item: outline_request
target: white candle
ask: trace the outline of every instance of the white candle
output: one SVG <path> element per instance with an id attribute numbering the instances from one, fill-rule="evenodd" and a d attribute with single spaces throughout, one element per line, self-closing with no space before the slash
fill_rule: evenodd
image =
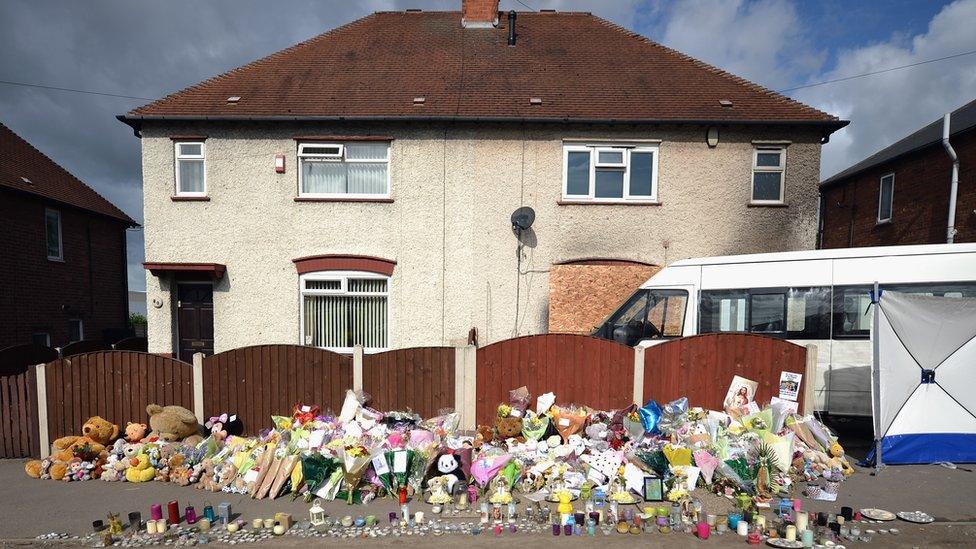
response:
<path id="1" fill-rule="evenodd" d="M 786 540 L 790 542 L 795 542 L 797 533 L 797 527 L 793 525 L 787 525 L 785 533 L 786 535 Z"/>
<path id="2" fill-rule="evenodd" d="M 748 532 L 749 523 L 744 520 L 740 520 L 737 525 L 737 531 L 738 535 L 743 536 L 747 536 Z"/>
<path id="3" fill-rule="evenodd" d="M 808 523 L 809 517 L 808 513 L 804 512 L 799 512 L 796 517 L 796 527 L 797 531 L 803 531 L 808 529 Z"/>
<path id="4" fill-rule="evenodd" d="M 414 516 L 414 522 L 417 524 L 422 524 L 424 520 L 424 513 L 421 511 L 417 511 Z"/>

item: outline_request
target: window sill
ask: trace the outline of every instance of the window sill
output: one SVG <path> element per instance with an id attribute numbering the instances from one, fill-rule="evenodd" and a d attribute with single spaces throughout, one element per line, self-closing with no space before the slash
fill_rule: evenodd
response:
<path id="1" fill-rule="evenodd" d="M 208 202 L 212 199 L 207 196 L 171 196 L 171 201 L 178 202 Z"/>
<path id="2" fill-rule="evenodd" d="M 881 227 L 891 225 L 891 223 L 892 223 L 890 219 L 886 220 L 880 221 L 877 221 L 875 227 Z"/>
<path id="3" fill-rule="evenodd" d="M 391 198 L 353 198 L 331 197 L 306 197 L 301 196 L 293 198 L 295 202 L 325 202 L 368 203 L 392 203 L 395 201 Z"/>
<path id="4" fill-rule="evenodd" d="M 768 203 L 760 202 L 749 202 L 745 205 L 750 208 L 787 208 L 790 206 L 788 204 L 780 202 L 772 202 Z"/>
<path id="5" fill-rule="evenodd" d="M 63 258 L 51 257 L 47 257 L 47 260 L 51 262 L 60 263 L 65 263 L 65 261 Z"/>
<path id="6" fill-rule="evenodd" d="M 580 200 L 567 200 L 563 199 L 557 201 L 557 205 L 563 206 L 572 205 L 595 206 L 660 206 L 664 204 L 659 201 L 628 201 L 624 200 L 606 201 Z"/>

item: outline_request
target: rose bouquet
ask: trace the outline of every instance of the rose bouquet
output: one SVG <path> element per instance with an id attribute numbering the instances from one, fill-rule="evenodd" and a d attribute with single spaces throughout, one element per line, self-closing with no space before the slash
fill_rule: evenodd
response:
<path id="1" fill-rule="evenodd" d="M 346 445 L 339 449 L 338 454 L 338 458 L 343 468 L 343 479 L 346 485 L 347 497 L 347 503 L 351 505 L 353 502 L 353 496 L 356 488 L 366 469 L 367 464 L 371 462 L 371 456 L 368 450 L 360 444 L 355 444 L 351 445 Z"/>

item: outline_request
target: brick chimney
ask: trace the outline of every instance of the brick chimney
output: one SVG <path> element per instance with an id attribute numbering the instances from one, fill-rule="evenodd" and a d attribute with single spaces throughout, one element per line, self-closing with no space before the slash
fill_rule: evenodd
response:
<path id="1" fill-rule="evenodd" d="M 489 28 L 497 26 L 499 20 L 498 16 L 499 0 L 462 0 L 462 26 L 466 28 Z"/>

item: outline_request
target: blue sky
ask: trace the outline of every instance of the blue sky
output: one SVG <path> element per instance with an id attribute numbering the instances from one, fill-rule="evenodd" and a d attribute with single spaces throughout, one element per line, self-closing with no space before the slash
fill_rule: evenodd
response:
<path id="1" fill-rule="evenodd" d="M 420 8 L 428 10 L 458 9 L 461 0 L 230 0 L 143 2 L 124 0 L 5 0 L 0 3 L 0 79 L 155 98 L 203 80 L 377 10 Z M 937 1 L 920 0 L 522 0 L 534 9 L 589 11 L 709 63 L 776 90 L 883 69 L 976 49 L 976 0 Z M 144 102 L 140 101 L 0 85 L 0 120 L 135 218 L 142 221 L 140 141 L 114 117 Z M 788 92 L 797 99 L 853 122 L 823 147 L 822 176 L 827 177 L 976 97 L 976 54 L 857 80 Z M 145 288 L 141 230 L 129 233 L 130 287 Z M 528 9 L 516 0 L 501 0 L 501 9 Z"/>

